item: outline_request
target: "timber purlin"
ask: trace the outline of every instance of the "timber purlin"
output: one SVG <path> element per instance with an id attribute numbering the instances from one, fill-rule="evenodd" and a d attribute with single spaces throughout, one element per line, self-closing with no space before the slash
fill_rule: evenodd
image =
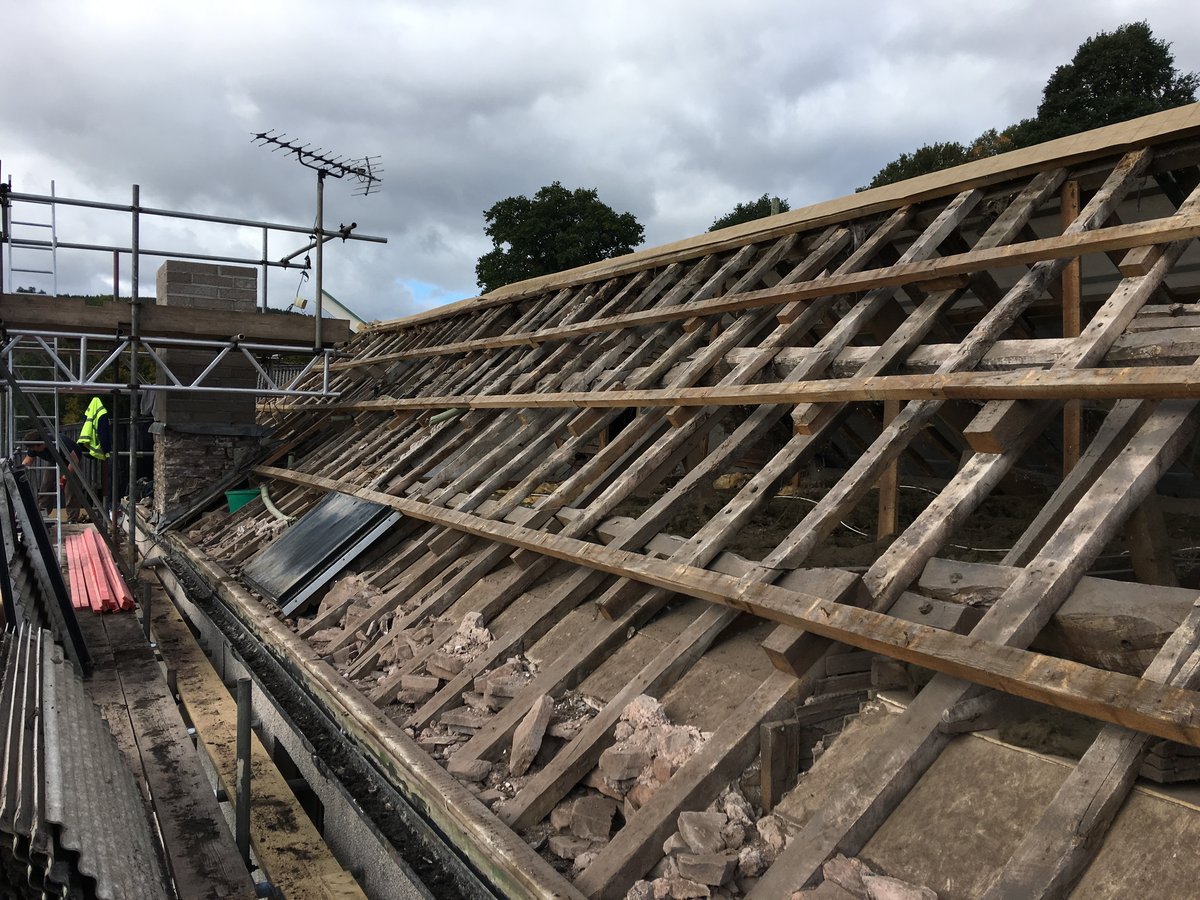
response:
<path id="1" fill-rule="evenodd" d="M 623 257 L 499 288 L 490 294 L 396 320 L 374 324 L 371 328 L 381 331 L 398 330 L 535 297 L 556 284 L 590 283 L 612 274 L 634 272 L 776 236 L 812 229 L 845 219 L 849 214 L 868 215 L 920 200 L 943 196 L 965 188 L 996 184 L 1058 166 L 1083 164 L 1130 148 L 1169 142 L 1185 143 L 1187 138 L 1200 134 L 1200 124 L 1194 104 L 993 157 L 796 210 L 765 220 L 752 222 Z"/>
<path id="2" fill-rule="evenodd" d="M 392 720 L 418 735 L 478 696 L 480 680 L 514 656 L 538 663 L 535 673 L 455 751 L 456 766 L 487 759 L 500 774 L 515 731 L 532 709 L 574 690 L 596 694 L 600 710 L 567 742 L 549 741 L 534 768 L 490 811 L 471 801 L 447 814 L 464 841 L 503 833 L 503 867 L 523 855 L 505 823 L 536 837 L 550 811 L 582 790 L 636 695 L 661 697 L 672 716 L 706 717 L 708 738 L 653 794 L 625 804 L 617 834 L 570 874 L 574 889 L 591 898 L 618 898 L 656 865 L 682 811 L 704 809 L 760 759 L 768 807 L 799 775 L 793 723 L 814 691 L 864 683 L 865 674 L 833 675 L 830 649 L 853 647 L 861 674 L 878 654 L 935 673 L 862 758 L 843 763 L 840 799 L 793 828 L 793 840 L 750 893 L 773 899 L 818 880 L 830 855 L 859 853 L 936 764 L 953 733 L 1023 708 L 976 697 L 986 688 L 1107 723 L 1052 802 L 992 877 L 991 897 L 1064 896 L 1096 855 L 1155 736 L 1199 748 L 1195 591 L 1144 586 L 1124 592 L 1095 572 L 1129 564 L 1141 581 L 1175 582 L 1190 539 L 1165 526 L 1159 491 L 1200 492 L 1194 445 L 1200 385 L 1199 104 L 496 291 L 355 335 L 331 381 L 339 400 L 278 403 L 271 412 L 282 452 L 252 468 L 289 516 L 303 515 L 325 491 L 338 491 L 398 510 L 402 519 L 360 568 L 380 598 L 351 624 L 348 600 L 289 630 L 235 583 L 222 584 L 276 649 L 298 655 L 325 692 L 348 691 L 347 722 L 433 786 L 443 776 Z M 239 566 L 270 541 L 274 528 L 260 504 L 204 528 L 205 566 Z M 428 678 L 465 613 L 475 613 L 493 638 L 452 677 Z M 746 687 L 737 699 L 704 687 L 722 665 Z M 1166 779 L 1200 771 L 1157 754 L 1147 768 Z M 941 879 L 917 842 L 906 879 Z M 415 704 L 396 704 L 402 680 L 438 685 Z M 563 885 L 540 869 L 508 876 L 527 886 L 544 875 L 551 893 Z M 850 550 L 838 549 L 845 525 L 865 535 Z M 994 560 L 988 565 L 952 562 L 965 552 Z M 384 663 L 407 635 L 410 655 Z M 952 879 L 929 884 L 953 898 Z M 1132 562 L 1113 560 L 1125 540 Z M 845 709 L 838 697 L 813 707 Z"/>

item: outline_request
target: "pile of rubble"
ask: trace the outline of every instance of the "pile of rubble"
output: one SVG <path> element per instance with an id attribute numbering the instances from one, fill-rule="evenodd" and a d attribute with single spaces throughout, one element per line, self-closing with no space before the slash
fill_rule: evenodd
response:
<path id="1" fill-rule="evenodd" d="M 793 893 L 791 900 L 937 900 L 938 896 L 936 892 L 926 887 L 916 886 L 892 877 L 876 873 L 860 860 L 839 855 L 825 862 L 822 871 L 823 881 L 818 886 Z"/>
<path id="2" fill-rule="evenodd" d="M 759 816 L 756 809 L 733 784 L 704 811 L 689 811 L 679 814 L 676 831 L 663 844 L 664 857 L 645 880 L 635 883 L 627 895 L 627 900 L 662 900 L 666 898 L 729 898 L 742 896 L 748 892 L 786 844 L 787 836 L 783 820 L 773 815 Z"/>
<path id="3" fill-rule="evenodd" d="M 453 743 L 465 742 L 485 725 L 496 712 L 508 705 L 512 698 L 531 682 L 537 669 L 521 657 L 514 656 L 490 671 L 475 678 L 471 690 L 462 693 L 463 705 L 443 712 L 435 723 L 416 736 L 419 743 L 429 735 L 446 734 L 453 736 Z M 401 681 L 400 701 L 414 704 L 423 703 L 433 695 L 456 665 L 443 663 L 427 669 L 431 674 L 423 676 L 404 676 Z M 458 661 L 458 657 L 443 649 L 439 653 Z"/>
<path id="4" fill-rule="evenodd" d="M 415 627 L 397 630 L 379 649 L 378 669 L 367 674 L 369 679 L 378 682 L 384 681 L 391 676 L 397 667 L 407 662 L 423 652 L 434 639 L 434 634 L 448 625 L 440 620 L 434 619 Z"/>
<path id="5" fill-rule="evenodd" d="M 660 702 L 646 695 L 640 695 L 630 702 L 622 714 L 614 732 L 615 742 L 600 755 L 598 769 L 609 794 L 623 803 L 628 814 L 647 803 L 653 796 L 704 742 L 705 736 L 694 727 L 671 724 Z"/>
<path id="6" fill-rule="evenodd" d="M 544 764 L 563 743 L 573 738 L 600 707 L 599 703 L 575 692 L 568 692 L 557 700 L 547 695 L 537 698 L 515 729 L 505 765 L 459 755 L 457 751 L 515 697 L 532 682 L 537 672 L 536 665 L 521 657 L 515 656 L 490 671 L 475 678 L 471 690 L 463 693 L 464 705 L 443 712 L 433 724 L 420 730 L 407 729 L 420 747 L 445 765 L 447 770 L 488 805 L 513 797 L 523 785 L 527 774 L 537 760 Z M 478 652 L 482 646 L 472 642 L 480 637 L 477 620 L 473 620 L 476 631 L 462 628 L 439 652 L 450 654 Z M 433 691 L 441 684 L 435 676 L 405 676 L 401 685 L 410 685 L 409 690 Z M 415 678 L 430 678 L 430 683 L 418 683 Z"/>
<path id="7" fill-rule="evenodd" d="M 642 694 L 628 704 L 615 728 L 615 743 L 602 753 L 597 766 L 583 781 L 585 794 L 561 802 L 551 813 L 546 847 L 556 858 L 570 863 L 574 874 L 582 872 L 610 839 L 615 825 L 627 819 L 653 796 L 679 767 L 703 744 L 704 735 L 693 727 L 672 724 L 658 700 Z"/>
<path id="8" fill-rule="evenodd" d="M 351 574 L 343 577 L 333 584 L 322 600 L 317 613 L 318 617 L 325 616 L 342 605 L 348 603 L 339 626 L 322 629 L 311 636 L 308 642 L 321 654 L 334 643 L 342 641 L 346 634 L 357 632 L 361 623 L 371 618 L 371 612 L 382 596 L 381 592 L 359 574 Z M 357 649 L 359 642 L 367 639 L 369 634 L 365 630 L 362 635 L 357 635 L 355 640 L 338 649 L 330 658 L 337 667 L 345 665 Z M 372 622 L 368 630 L 378 627 L 378 623 Z"/>
<path id="9" fill-rule="evenodd" d="M 491 632 L 482 624 L 482 618 L 476 611 L 465 614 L 457 627 L 447 637 L 444 622 L 432 621 L 399 633 L 391 643 L 394 651 L 390 659 L 380 658 L 383 663 L 402 662 L 424 653 L 434 641 L 444 639 L 438 649 L 426 655 L 423 664 L 424 674 L 413 672 L 403 675 L 395 702 L 415 706 L 421 706 L 440 690 L 442 684 L 457 677 L 470 662 L 486 649 L 493 639 Z M 499 709 L 492 696 L 486 696 L 487 678 L 476 678 L 476 690 L 463 693 L 463 700 L 469 710 Z M 377 680 L 383 681 L 391 676 L 392 671 L 386 668 Z M 510 660 L 514 672 L 519 667 L 519 663 Z"/>

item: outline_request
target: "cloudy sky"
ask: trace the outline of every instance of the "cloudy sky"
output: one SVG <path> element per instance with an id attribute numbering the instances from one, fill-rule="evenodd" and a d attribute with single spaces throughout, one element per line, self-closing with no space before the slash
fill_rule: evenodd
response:
<path id="1" fill-rule="evenodd" d="M 503 196 L 532 193 L 551 181 L 598 189 L 601 199 L 644 223 L 648 247 L 698 233 L 735 204 L 768 192 L 786 197 L 794 208 L 851 192 L 898 153 L 935 140 L 964 140 L 1034 113 L 1047 76 L 1088 36 L 1144 17 L 1158 37 L 1171 41 L 1181 70 L 1200 70 L 1200 39 L 1194 0 L 1096 0 L 841 2 L 671 0 L 348 2 L 209 1 L 203 4 L 0 0 L 6 35 L 0 65 L 0 164 L 17 192 L 48 193 L 51 179 L 62 196 L 128 203 L 131 183 L 139 183 L 143 205 L 303 225 L 314 216 L 314 177 L 294 161 L 251 145 L 251 133 L 272 128 L 348 156 L 381 155 L 385 171 L 382 193 L 361 199 L 337 181 L 326 190 L 326 224 L 357 221 L 362 232 L 388 237 L 388 244 L 335 244 L 326 255 L 326 288 L 366 318 L 390 318 L 476 294 L 473 263 L 489 246 L 481 212 Z M 157 221 L 143 224 L 142 246 L 258 256 L 260 232 Z M 63 210 L 58 217 L 59 241 L 129 243 L 128 216 Z M 107 293 L 112 281 L 110 256 L 63 252 L 59 259 L 60 292 Z M 298 273 L 271 270 L 271 306 L 286 306 L 297 293 Z M 300 245 L 282 235 L 271 239 L 272 259 Z M 158 261 L 143 261 L 146 294 Z"/>

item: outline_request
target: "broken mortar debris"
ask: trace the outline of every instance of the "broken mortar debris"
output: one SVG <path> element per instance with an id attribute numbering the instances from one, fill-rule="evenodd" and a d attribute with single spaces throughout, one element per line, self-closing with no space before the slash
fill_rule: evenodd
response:
<path id="1" fill-rule="evenodd" d="M 649 786 L 637 791 L 631 799 L 635 808 L 645 803 L 657 788 L 662 784 L 701 747 L 705 738 L 695 727 L 672 725 L 659 701 L 647 695 L 639 695 L 627 705 L 614 731 L 616 742 L 600 755 L 599 770 L 610 787 L 622 798 L 631 793 L 637 784 Z"/>
<path id="2" fill-rule="evenodd" d="M 469 612 L 464 615 L 458 628 L 441 648 L 444 652 L 461 656 L 466 656 L 468 660 L 473 657 L 493 640 L 493 635 L 482 623 L 482 616 L 477 612 Z"/>
<path id="3" fill-rule="evenodd" d="M 667 838 L 662 847 L 664 858 L 646 880 L 652 895 L 673 896 L 670 892 L 682 882 L 703 886 L 709 893 L 703 896 L 724 897 L 740 897 L 776 858 L 786 842 L 786 834 L 782 820 L 775 816 L 758 817 L 757 811 L 735 785 L 729 785 L 704 811 L 683 811 L 677 819 L 678 831 Z M 632 890 L 628 896 L 642 896 Z"/>
<path id="4" fill-rule="evenodd" d="M 514 775 L 523 775 L 528 769 L 539 751 L 554 708 L 554 701 L 549 695 L 541 695 L 515 729 L 509 760 L 509 770 Z"/>
<path id="5" fill-rule="evenodd" d="M 442 680 L 451 680 L 459 674 L 468 662 L 468 658 L 440 650 L 430 655 L 426 660 L 425 668 L 429 675 Z"/>
<path id="6" fill-rule="evenodd" d="M 801 900 L 811 896 L 820 896 L 821 887 L 835 886 L 853 900 L 937 900 L 938 894 L 929 888 L 911 884 L 889 876 L 876 873 L 859 859 L 838 855 L 826 861 L 822 868 L 823 884 L 815 887 L 793 893 L 792 897 Z"/>
<path id="7" fill-rule="evenodd" d="M 471 782 L 481 782 L 485 780 L 491 771 L 492 767 L 491 763 L 485 760 L 475 759 L 464 759 L 460 760 L 458 755 L 451 755 L 447 763 L 447 771 L 452 775 L 461 780 Z"/>
<path id="8" fill-rule="evenodd" d="M 344 623 L 347 630 L 364 620 L 382 595 L 380 591 L 359 574 L 349 574 L 334 582 L 320 602 L 318 616 L 327 614 L 345 602 L 350 604 L 346 611 Z"/>

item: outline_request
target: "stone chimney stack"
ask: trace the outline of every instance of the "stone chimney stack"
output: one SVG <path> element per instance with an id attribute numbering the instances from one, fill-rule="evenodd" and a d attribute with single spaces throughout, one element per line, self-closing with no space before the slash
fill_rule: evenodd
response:
<path id="1" fill-rule="evenodd" d="M 254 393 L 155 391 L 154 485 L 155 507 L 160 516 L 171 516 L 186 508 L 194 497 L 230 472 L 257 448 L 266 429 L 257 425 Z M 242 312 L 255 310 L 257 297 L 257 271 L 253 268 L 170 260 L 159 268 L 157 276 L 157 305 L 194 309 L 197 317 L 231 311 Z M 231 353 L 203 380 L 205 385 L 223 388 L 254 388 L 258 373 L 241 353 Z M 215 350 L 176 350 L 166 352 L 163 359 L 184 385 L 197 377 L 212 362 Z"/>

